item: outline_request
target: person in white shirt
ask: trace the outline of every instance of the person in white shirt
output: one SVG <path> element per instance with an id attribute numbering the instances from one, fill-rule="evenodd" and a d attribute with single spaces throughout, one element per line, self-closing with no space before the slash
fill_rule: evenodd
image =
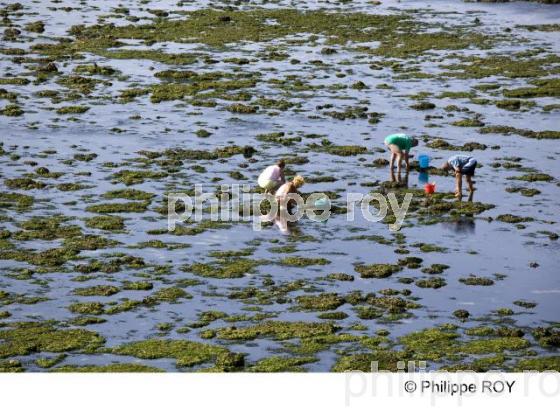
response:
<path id="1" fill-rule="evenodd" d="M 265 190 L 265 193 L 273 193 L 276 189 L 276 188 L 285 183 L 285 179 L 284 172 L 285 164 L 284 160 L 280 160 L 274 165 L 269 166 L 258 176 L 258 185 Z"/>

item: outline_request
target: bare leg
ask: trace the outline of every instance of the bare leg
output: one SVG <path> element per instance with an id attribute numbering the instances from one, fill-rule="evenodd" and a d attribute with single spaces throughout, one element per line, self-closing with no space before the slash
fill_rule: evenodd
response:
<path id="1" fill-rule="evenodd" d="M 390 166 L 391 172 L 393 169 L 396 156 L 396 154 L 395 153 L 391 151 Z"/>
<path id="2" fill-rule="evenodd" d="M 402 153 L 397 153 L 397 171 L 399 175 L 401 172 L 402 163 L 403 159 Z"/>
<path id="3" fill-rule="evenodd" d="M 468 175 L 466 177 L 466 181 L 468 185 L 468 189 L 470 193 L 474 192 L 474 184 L 472 180 L 472 176 Z"/>
<path id="4" fill-rule="evenodd" d="M 402 155 L 404 155 L 404 159 L 406 164 L 406 172 L 408 173 L 410 169 L 409 158 L 409 154 L 410 153 L 406 152 Z"/>
<path id="5" fill-rule="evenodd" d="M 455 195 L 457 198 L 461 198 L 462 196 L 462 176 L 460 172 L 456 172 L 455 177 L 456 175 L 456 188 Z"/>

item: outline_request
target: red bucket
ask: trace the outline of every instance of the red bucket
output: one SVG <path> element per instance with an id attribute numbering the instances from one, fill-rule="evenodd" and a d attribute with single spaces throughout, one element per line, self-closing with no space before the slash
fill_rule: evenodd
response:
<path id="1" fill-rule="evenodd" d="M 433 194 L 435 191 L 435 183 L 428 183 L 424 185 L 424 189 L 426 194 Z"/>

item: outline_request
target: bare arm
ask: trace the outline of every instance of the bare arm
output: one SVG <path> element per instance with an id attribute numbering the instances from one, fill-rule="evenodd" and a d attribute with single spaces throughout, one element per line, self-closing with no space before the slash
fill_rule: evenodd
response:
<path id="1" fill-rule="evenodd" d="M 296 187 L 293 183 L 290 183 L 289 191 L 287 192 L 292 193 L 298 193 L 298 191 Z"/>

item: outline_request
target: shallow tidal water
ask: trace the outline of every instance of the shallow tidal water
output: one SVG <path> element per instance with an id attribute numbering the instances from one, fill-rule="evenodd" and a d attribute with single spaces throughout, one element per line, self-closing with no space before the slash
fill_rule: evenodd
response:
<path id="1" fill-rule="evenodd" d="M 451 1 L 388 1 L 376 6 L 368 2 L 244 3 L 236 11 L 292 9 L 405 16 L 423 32 L 475 33 L 489 39 L 485 45 L 475 37 L 459 46 L 412 44 L 412 51 L 398 53 L 400 32 L 376 34 L 372 39 L 329 43 L 327 34 L 298 32 L 269 39 L 218 44 L 187 39 L 146 41 L 140 34 L 122 38 L 119 47 L 81 50 L 69 32 L 71 26 L 114 23 L 117 27 L 188 18 L 180 13 L 229 5 L 219 3 L 160 1 L 22 2 L 22 9 L 8 11 L 2 28 L 18 27 L 19 35 L 3 37 L 0 58 L 2 108 L 15 103 L 23 112 L 19 115 L 1 115 L 0 200 L 0 368 L 12 371 L 86 370 L 80 366 L 140 365 L 119 370 L 211 371 L 335 371 L 361 369 L 377 357 L 390 370 L 398 360 L 427 360 L 429 367 L 492 369 L 558 368 L 558 313 L 560 309 L 559 243 L 560 113 L 557 84 L 541 95 L 508 97 L 508 90 L 540 86 L 533 81 L 560 78 L 560 31 L 529 30 L 522 25 L 549 25 L 560 21 L 560 6 L 521 2 L 485 4 Z M 167 232 L 166 193 L 188 191 L 202 183 L 205 192 L 215 192 L 221 184 L 248 183 L 254 190 L 259 172 L 279 158 L 287 158 L 289 175 L 301 174 L 308 179 L 301 192 L 328 192 L 335 206 L 345 207 L 347 192 L 413 192 L 417 201 L 398 234 L 390 231 L 386 222 L 347 221 L 345 212 L 334 213 L 325 224 L 302 219 L 285 236 L 272 224 L 257 232 L 247 222 L 182 224 L 200 230 L 176 235 Z M 401 131 L 421 138 L 413 154 L 427 153 L 436 167 L 452 154 L 466 152 L 477 158 L 475 203 L 489 205 L 483 212 L 437 211 L 426 203 L 418 170 L 413 165 L 406 186 L 391 184 L 383 138 Z M 193 85 L 192 77 L 156 77 L 165 70 L 195 71 L 195 91 L 157 101 L 155 86 L 167 83 Z M 133 58 L 110 57 L 114 50 L 150 50 L 195 57 L 191 63 L 174 64 L 138 54 Z M 436 203 L 452 204 L 453 178 L 432 170 L 428 178 L 437 185 Z M 497 55 L 507 60 L 495 71 L 457 76 L 467 65 L 496 68 L 490 60 Z M 369 277 L 358 268 L 378 264 L 397 266 L 392 274 Z M 79 51 L 47 52 L 36 44 L 64 44 L 63 37 Z M 53 260 L 29 257 L 55 247 L 69 252 Z M 255 152 L 207 155 L 222 147 L 253 147 Z M 207 81 L 237 81 L 246 77 L 255 80 L 249 87 L 232 84 L 224 89 Z M 514 73 L 516 61 L 550 60 Z M 92 217 L 116 217 L 105 222 L 124 224 L 120 227 L 100 228 Z M 25 30 L 26 23 L 44 21 L 43 32 Z M 35 325 L 53 337 L 47 341 L 28 330 Z M 394 45 L 385 55 L 372 52 L 385 41 Z M 127 203 L 124 209 L 99 210 L 96 205 Z M 58 70 L 41 76 L 39 68 L 51 61 Z M 62 107 L 88 107 L 86 112 L 56 112 Z M 145 90 L 130 98 L 123 97 L 123 90 Z M 426 270 L 434 264 L 448 265 L 439 273 Z M 147 346 L 140 344 L 151 339 L 172 342 Z M 488 279 L 483 283 L 465 283 L 470 276 Z M 351 280 L 337 280 L 333 273 L 351 274 Z M 419 102 L 433 102 L 433 108 L 413 108 Z M 491 126 L 514 127 L 506 135 Z M 224 353 L 241 354 L 224 364 Z M 478 120 L 470 126 L 458 125 L 460 120 Z M 82 328 L 81 338 L 65 331 Z M 422 258 L 416 264 L 402 260 L 408 257 Z M 79 232 L 60 229 L 76 225 Z M 142 209 L 131 213 L 131 202 Z M 430 342 L 440 356 L 428 351 Z M 13 2 L 0 2 L 4 10 Z M 188 155 L 180 150 L 200 150 Z M 472 151 L 466 143 L 478 143 Z M 195 342 L 187 346 L 173 341 Z"/>

